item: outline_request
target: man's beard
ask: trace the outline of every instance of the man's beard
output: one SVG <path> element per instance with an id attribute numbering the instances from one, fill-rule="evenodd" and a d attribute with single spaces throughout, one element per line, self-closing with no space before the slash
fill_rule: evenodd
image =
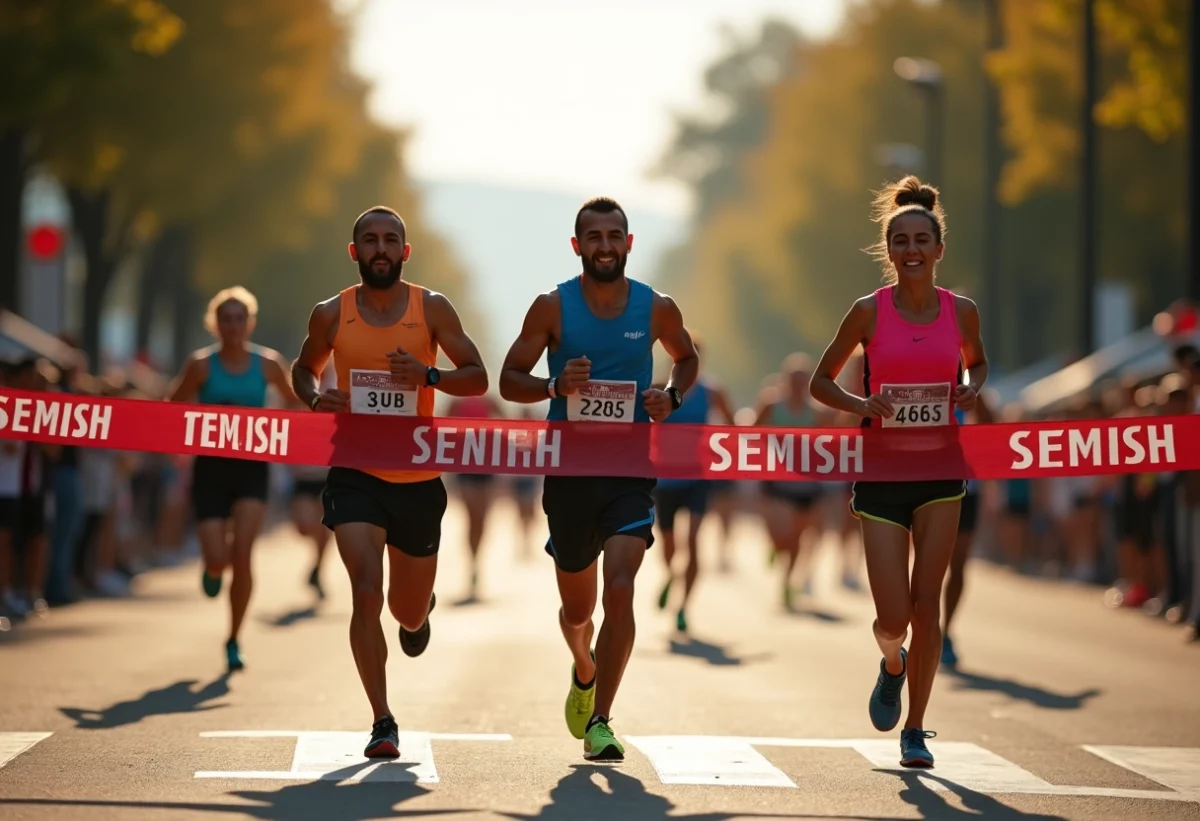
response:
<path id="1" fill-rule="evenodd" d="M 623 276 L 627 258 L 626 255 L 617 255 L 616 261 L 611 268 L 604 270 L 598 270 L 594 260 L 585 257 L 581 257 L 584 273 L 600 282 L 607 283 L 614 282 Z"/>
<path id="2" fill-rule="evenodd" d="M 401 277 L 403 264 L 403 260 L 397 261 L 384 272 L 377 272 L 374 268 L 374 263 L 380 260 L 391 261 L 383 256 L 379 256 L 367 263 L 360 259 L 358 263 L 363 284 L 372 289 L 385 290 L 393 286 Z"/>

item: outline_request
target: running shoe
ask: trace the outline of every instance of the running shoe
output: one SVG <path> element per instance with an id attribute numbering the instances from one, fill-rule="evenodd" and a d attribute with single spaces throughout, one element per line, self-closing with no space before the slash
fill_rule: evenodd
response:
<path id="1" fill-rule="evenodd" d="M 308 584 L 315 592 L 319 600 L 324 600 L 326 596 L 320 581 L 319 567 L 314 567 L 308 580 Z"/>
<path id="2" fill-rule="evenodd" d="M 568 728 L 574 738 L 579 739 L 584 739 L 587 731 L 587 724 L 593 714 L 595 698 L 595 675 L 590 687 L 585 689 L 580 687 L 576 674 L 576 666 L 572 663 L 570 688 L 565 705 L 565 717 Z M 590 651 L 593 662 L 595 661 L 594 651 Z"/>
<path id="3" fill-rule="evenodd" d="M 925 744 L 925 740 L 936 736 L 935 732 L 909 728 L 902 730 L 900 743 L 901 751 L 901 766 L 911 768 L 932 768 L 934 764 L 934 758 Z"/>
<path id="4" fill-rule="evenodd" d="M 428 646 L 431 635 L 431 628 L 428 614 L 423 625 L 416 631 L 410 632 L 400 625 L 399 634 L 400 645 L 403 651 L 408 657 L 416 657 L 421 655 Z M 436 604 L 436 594 L 431 594 L 429 609 L 428 613 L 432 612 Z"/>
<path id="5" fill-rule="evenodd" d="M 244 663 L 240 655 L 240 651 L 238 643 L 235 639 L 229 639 L 225 646 L 228 669 L 230 672 L 237 671 L 244 669 Z"/>
<path id="6" fill-rule="evenodd" d="M 958 658 L 954 648 L 953 642 L 949 635 L 943 635 L 941 655 L 941 664 L 951 667 L 957 666 Z"/>
<path id="7" fill-rule="evenodd" d="M 398 728 L 392 716 L 384 716 L 376 721 L 373 726 L 370 739 L 364 751 L 364 756 L 368 758 L 399 758 Z"/>
<path id="8" fill-rule="evenodd" d="M 585 734 L 584 759 L 595 761 L 622 761 L 624 757 L 624 749 L 611 730 L 607 719 L 600 718 L 592 724 Z"/>
<path id="9" fill-rule="evenodd" d="M 678 632 L 683 633 L 687 633 L 688 626 L 685 611 L 681 608 L 678 612 L 676 618 L 676 627 Z"/>
<path id="10" fill-rule="evenodd" d="M 871 722 L 878 731 L 885 732 L 894 728 L 900 719 L 902 708 L 900 696 L 907 675 L 907 651 L 902 647 L 900 653 L 904 668 L 901 674 L 894 676 L 887 672 L 885 660 L 881 659 L 879 676 L 869 701 L 869 711 Z"/>
<path id="11" fill-rule="evenodd" d="M 213 598 L 219 595 L 222 587 L 222 576 L 209 576 L 206 568 L 202 570 L 202 587 L 203 591 L 208 597 Z"/>

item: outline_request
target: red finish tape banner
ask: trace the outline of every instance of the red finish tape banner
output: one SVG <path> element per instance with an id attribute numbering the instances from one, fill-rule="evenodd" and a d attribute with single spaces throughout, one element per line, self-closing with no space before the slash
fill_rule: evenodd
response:
<path id="1" fill-rule="evenodd" d="M 910 481 L 963 478 L 988 479 L 1200 470 L 1200 416 L 1160 416 L 1086 421 L 875 429 L 846 428 L 798 429 L 603 422 L 553 422 L 314 413 L 85 397 L 67 394 L 0 390 L 0 438 L 146 452 L 219 456 L 281 463 L 462 473 L 622 476 L 667 478 L 796 481 Z"/>

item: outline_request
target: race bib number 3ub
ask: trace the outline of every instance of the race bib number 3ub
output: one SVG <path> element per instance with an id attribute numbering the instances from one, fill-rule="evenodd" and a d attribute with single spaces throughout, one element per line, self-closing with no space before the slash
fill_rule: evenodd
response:
<path id="1" fill-rule="evenodd" d="M 594 380 L 583 385 L 574 393 L 567 396 L 567 415 L 569 421 L 632 423 L 638 396 L 636 382 L 628 381 L 610 381 Z"/>
<path id="2" fill-rule="evenodd" d="M 418 392 L 416 386 L 399 384 L 388 371 L 351 369 L 350 374 L 350 398 L 351 412 L 357 414 L 371 414 L 405 416 L 415 416 L 417 411 L 417 402 Z"/>
<path id="3" fill-rule="evenodd" d="M 895 411 L 894 416 L 882 420 L 883 427 L 901 427 L 905 428 L 941 426 L 951 424 L 952 409 L 951 404 L 952 386 L 948 383 L 908 385 L 881 385 L 881 393 L 892 405 Z"/>

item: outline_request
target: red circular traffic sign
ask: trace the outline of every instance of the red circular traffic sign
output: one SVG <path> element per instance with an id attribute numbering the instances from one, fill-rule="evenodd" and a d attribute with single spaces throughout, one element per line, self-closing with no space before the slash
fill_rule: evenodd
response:
<path id="1" fill-rule="evenodd" d="M 52 225 L 41 225 L 35 227 L 28 233 L 27 242 L 28 251 L 33 259 L 40 261 L 47 261 L 58 257 L 62 252 L 65 242 L 64 232 L 60 227 Z"/>

